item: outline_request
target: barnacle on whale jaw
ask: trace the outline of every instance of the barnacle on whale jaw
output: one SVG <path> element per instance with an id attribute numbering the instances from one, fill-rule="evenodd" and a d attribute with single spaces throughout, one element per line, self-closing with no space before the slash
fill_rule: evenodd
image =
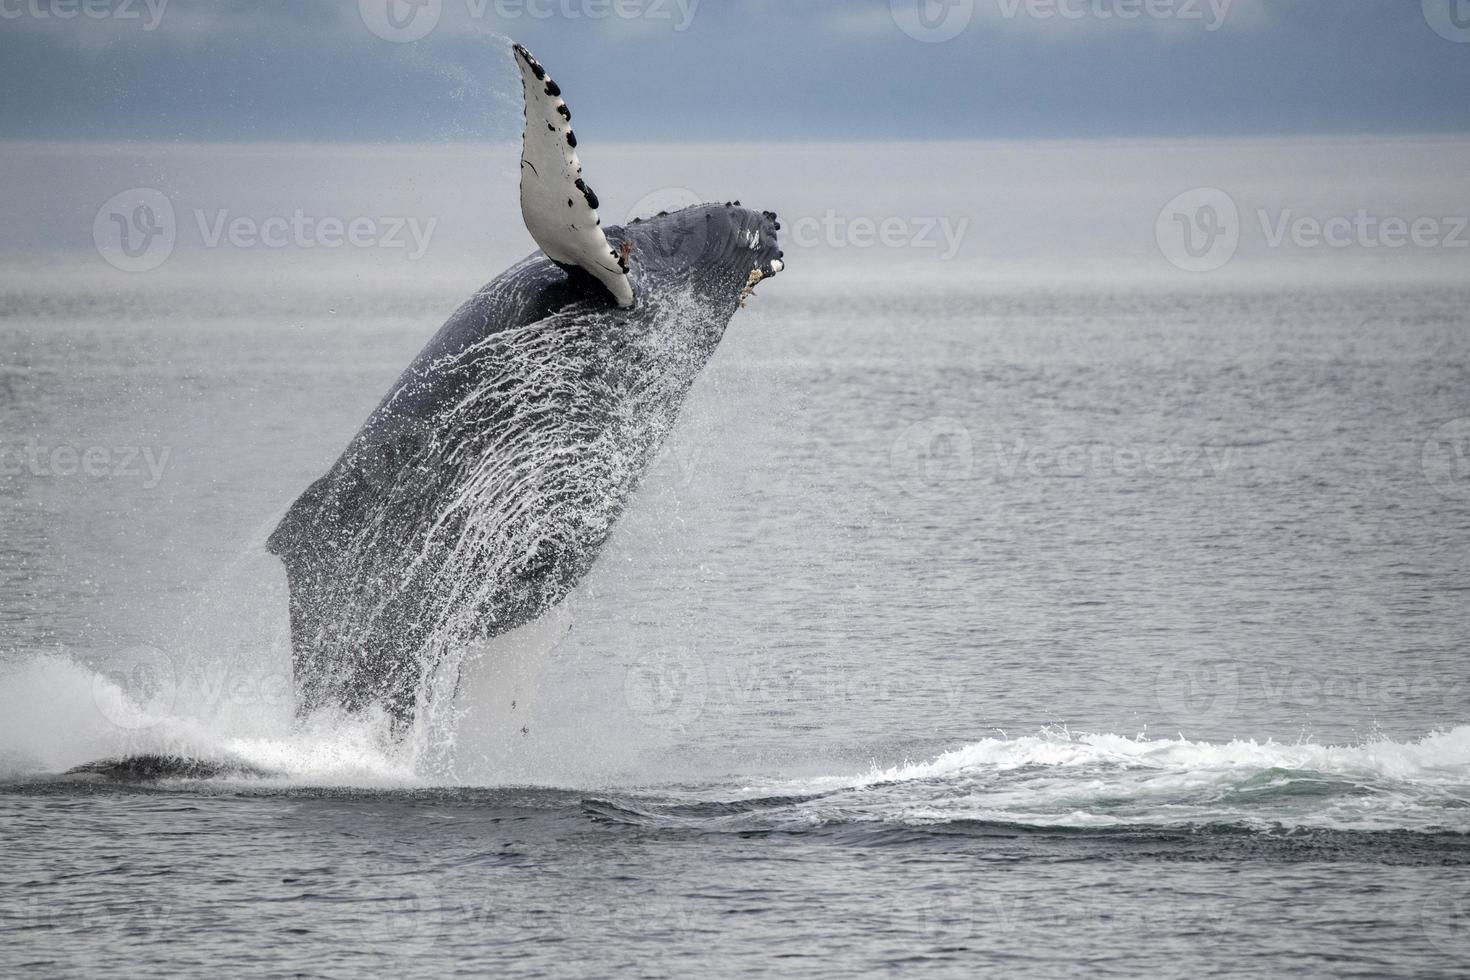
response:
<path id="1" fill-rule="evenodd" d="M 766 278 L 765 274 L 760 267 L 752 269 L 747 281 L 739 297 L 739 307 L 745 309 L 748 300 L 753 297 L 757 285 Z"/>

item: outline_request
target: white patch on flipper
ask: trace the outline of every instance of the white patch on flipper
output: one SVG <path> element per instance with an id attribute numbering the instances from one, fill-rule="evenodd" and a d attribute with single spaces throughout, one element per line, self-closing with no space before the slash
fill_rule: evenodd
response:
<path id="1" fill-rule="evenodd" d="M 622 308 L 633 306 L 634 294 L 624 261 L 614 250 L 600 227 L 596 195 L 583 179 L 569 112 L 554 81 L 526 48 L 514 45 L 516 61 L 523 77 L 526 121 L 521 169 L 521 204 L 526 227 L 546 256 L 556 262 L 582 268 L 604 284 Z"/>

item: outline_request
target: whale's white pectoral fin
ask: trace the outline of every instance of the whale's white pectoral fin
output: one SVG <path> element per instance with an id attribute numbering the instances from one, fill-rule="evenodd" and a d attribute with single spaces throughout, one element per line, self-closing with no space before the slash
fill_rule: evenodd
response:
<path id="1" fill-rule="evenodd" d="M 569 110 L 556 83 L 527 49 L 516 43 L 513 50 L 523 78 L 526 120 L 521 168 L 521 202 L 525 225 L 546 256 L 559 264 L 580 267 L 605 285 L 622 308 L 634 305 L 634 294 L 628 275 L 628 257 L 611 246 L 600 225 L 597 196 L 583 178 Z"/>

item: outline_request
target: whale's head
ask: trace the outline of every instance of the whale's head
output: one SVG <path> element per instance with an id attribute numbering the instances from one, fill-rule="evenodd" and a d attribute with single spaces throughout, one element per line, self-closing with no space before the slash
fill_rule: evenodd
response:
<path id="1" fill-rule="evenodd" d="M 748 297 L 758 283 L 775 276 L 784 269 L 784 256 L 779 243 L 780 220 L 774 212 L 754 211 L 736 203 L 699 205 L 634 221 L 623 227 L 607 231 L 614 248 L 626 254 L 635 291 L 647 296 L 689 289 L 699 301 L 733 312 Z"/>

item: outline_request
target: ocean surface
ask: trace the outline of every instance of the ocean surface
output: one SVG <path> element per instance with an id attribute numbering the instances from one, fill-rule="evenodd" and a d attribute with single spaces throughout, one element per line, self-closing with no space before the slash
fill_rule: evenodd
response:
<path id="1" fill-rule="evenodd" d="M 1470 282 L 1466 255 L 1282 255 L 1256 240 L 1221 274 L 1180 272 L 1153 239 L 1159 207 L 1206 178 L 1237 196 L 1345 215 L 1355 199 L 1389 213 L 1453 215 L 1438 178 L 1389 186 L 1436 151 L 1463 164 L 1466 147 L 1405 149 L 1397 170 L 1368 154 L 1364 180 L 1323 191 L 1305 164 L 1262 191 L 1269 160 L 1300 161 L 1300 147 L 1236 148 L 1237 183 L 1195 145 L 1098 147 L 1087 177 L 1056 184 L 1068 207 L 1033 212 L 1019 189 L 1077 156 L 1075 147 L 938 148 L 996 163 L 999 189 L 970 188 L 965 203 L 897 199 L 875 162 L 804 213 L 974 221 L 959 252 L 850 247 L 824 230 L 739 315 L 611 543 L 531 660 L 536 680 L 516 736 L 439 729 L 393 743 L 374 717 L 294 721 L 284 573 L 262 544 L 287 505 L 332 462 L 393 380 L 455 306 L 525 243 L 467 261 L 450 233 L 422 258 L 185 246 L 158 271 L 122 273 L 50 226 L 77 213 L 85 244 L 110 149 L 75 164 L 76 201 L 56 189 L 25 202 L 35 235 L 9 228 L 0 297 L 0 975 L 169 975 L 855 976 L 1466 976 L 1470 966 Z M 251 151 L 238 150 L 208 193 L 193 151 L 161 170 L 182 215 L 212 192 L 235 212 L 268 213 L 235 199 Z M 74 766 L 132 755 L 177 755 L 223 767 L 161 782 L 67 776 Z M 332 215 L 393 212 L 326 179 Z M 15 180 L 72 151 L 31 147 L 8 157 Z M 1141 156 L 1169 158 L 1145 181 L 1129 168 Z M 345 154 L 315 159 L 315 173 L 356 166 Z M 784 185 L 759 174 L 747 205 Z M 1013 265 L 990 262 L 1019 228 Z"/>

